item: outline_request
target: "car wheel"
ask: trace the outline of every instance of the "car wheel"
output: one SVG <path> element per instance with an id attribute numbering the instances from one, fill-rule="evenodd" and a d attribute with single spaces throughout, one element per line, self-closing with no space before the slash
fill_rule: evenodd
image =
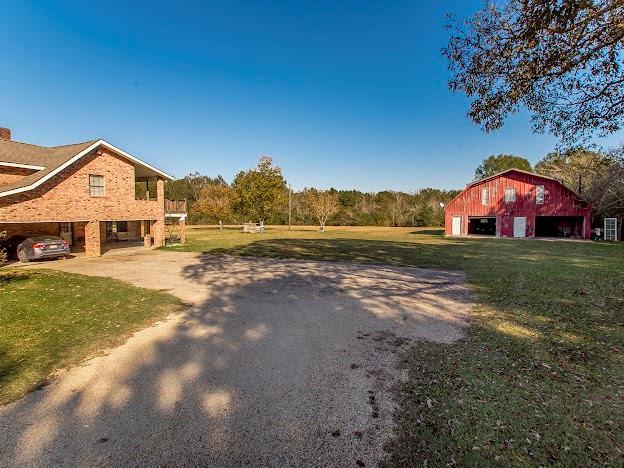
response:
<path id="1" fill-rule="evenodd" d="M 22 249 L 17 251 L 17 256 L 20 262 L 27 263 L 29 262 L 29 260 L 24 250 Z"/>

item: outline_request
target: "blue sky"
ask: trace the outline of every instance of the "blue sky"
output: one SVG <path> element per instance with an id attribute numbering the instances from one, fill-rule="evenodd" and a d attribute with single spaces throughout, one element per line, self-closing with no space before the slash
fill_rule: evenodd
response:
<path id="1" fill-rule="evenodd" d="M 468 102 L 464 96 L 452 94 L 447 87 L 447 65 L 440 52 L 448 37 L 443 28 L 445 13 L 468 14 L 466 1 L 260 2 L 114 2 L 3 2 L 0 24 L 0 41 L 3 45 L 0 66 L 0 126 L 10 127 L 16 140 L 52 146 L 101 137 L 179 177 L 193 171 L 215 176 L 221 173 L 229 182 L 238 171 L 253 166 L 259 155 L 270 154 L 296 189 L 306 186 L 348 188 L 375 191 L 386 189 L 412 191 L 423 187 L 460 188 L 472 178 L 475 167 L 486 156 L 503 152 L 522 155 L 535 163 L 557 143 L 551 136 L 532 134 L 526 114 L 515 115 L 500 132 L 485 134 L 465 117 Z M 600 143 L 610 145 L 624 140 L 621 133 Z"/>

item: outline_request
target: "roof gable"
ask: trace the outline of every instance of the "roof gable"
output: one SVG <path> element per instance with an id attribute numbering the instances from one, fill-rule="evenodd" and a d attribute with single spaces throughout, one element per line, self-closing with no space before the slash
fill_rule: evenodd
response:
<path id="1" fill-rule="evenodd" d="M 590 205 L 589 202 L 574 191 L 556 179 L 551 177 L 515 168 L 511 168 L 481 179 L 471 182 L 455 197 L 446 205 L 449 206 L 462 196 L 462 194 L 471 188 L 506 175 L 512 173 L 517 173 L 522 175 L 526 175 L 548 181 L 555 182 L 569 192 L 579 200 Z"/>
<path id="2" fill-rule="evenodd" d="M 10 185 L 0 187 L 0 197 L 6 196 L 31 190 L 39 186 L 86 155 L 100 147 L 106 148 L 135 164 L 143 167 L 169 180 L 173 180 L 173 177 L 101 139 L 76 144 L 56 147 L 45 147 L 10 141 L 0 140 L 0 164 L 12 167 L 27 167 L 34 168 L 39 170 Z"/>
<path id="3" fill-rule="evenodd" d="M 466 186 L 464 190 L 500 177 L 513 172 L 530 176 L 560 183 L 557 179 L 539 174 L 515 168 L 511 168 L 497 173 L 493 175 L 474 181 L 470 183 Z"/>

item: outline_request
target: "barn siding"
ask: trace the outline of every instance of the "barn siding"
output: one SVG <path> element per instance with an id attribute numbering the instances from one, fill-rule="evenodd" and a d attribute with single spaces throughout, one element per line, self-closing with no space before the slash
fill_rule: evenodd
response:
<path id="1" fill-rule="evenodd" d="M 459 194 L 445 209 L 445 235 L 451 235 L 452 216 L 461 216 L 462 220 L 461 235 L 468 235 L 468 217 L 496 217 L 496 235 L 500 237 L 513 237 L 513 217 L 527 217 L 527 237 L 534 237 L 536 216 L 579 216 L 585 219 L 584 237 L 589 239 L 591 228 L 591 208 L 585 203 L 579 201 L 577 196 L 559 182 L 533 174 L 511 171 L 498 176 L 470 186 Z M 544 185 L 544 205 L 535 205 L 536 185 Z M 516 188 L 516 201 L 508 203 L 504 202 L 505 188 Z M 485 186 L 490 192 L 488 207 L 482 204 L 482 190 Z"/>

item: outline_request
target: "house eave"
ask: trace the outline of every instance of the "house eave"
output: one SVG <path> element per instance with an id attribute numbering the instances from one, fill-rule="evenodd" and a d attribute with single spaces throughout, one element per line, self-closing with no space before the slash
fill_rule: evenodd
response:
<path id="1" fill-rule="evenodd" d="M 164 172 L 107 142 L 104 140 L 100 139 L 65 162 L 44 176 L 29 185 L 2 192 L 0 192 L 0 197 L 3 197 L 25 192 L 35 189 L 62 171 L 76 162 L 84 156 L 101 146 L 117 153 L 129 161 L 147 168 L 167 180 L 174 180 L 174 177 Z M 44 170 L 43 166 L 38 170 Z"/>

